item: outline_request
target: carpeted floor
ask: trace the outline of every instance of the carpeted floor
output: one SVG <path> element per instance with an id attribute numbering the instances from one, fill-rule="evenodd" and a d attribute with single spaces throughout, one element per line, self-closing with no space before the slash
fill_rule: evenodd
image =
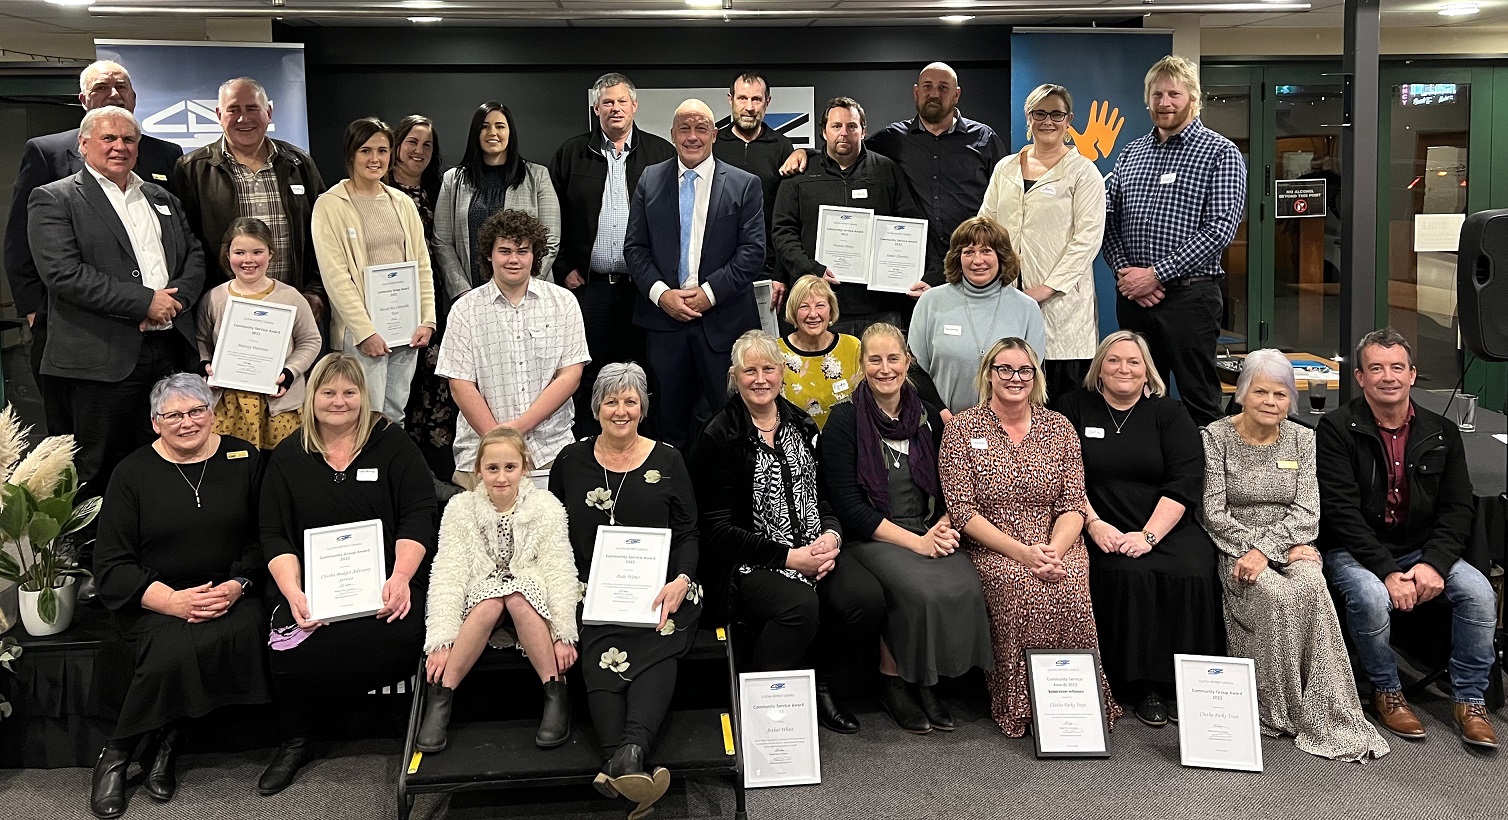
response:
<path id="1" fill-rule="evenodd" d="M 1128 716 L 1112 735 L 1113 757 L 1103 760 L 1035 760 L 1030 739 L 1008 740 L 988 719 L 983 698 L 948 701 L 961 725 L 957 732 L 916 737 L 897 730 L 874 703 L 857 703 L 864 730 L 853 737 L 822 733 L 822 785 L 749 791 L 748 806 L 751 820 L 917 820 L 937 818 L 1032 818 L 1036 820 L 1305 818 L 1309 820 L 1500 820 L 1508 815 L 1508 753 L 1482 754 L 1464 748 L 1450 727 L 1450 702 L 1437 696 L 1417 702 L 1431 736 L 1419 744 L 1389 737 L 1393 753 L 1368 764 L 1331 762 L 1299 752 L 1288 739 L 1264 740 L 1265 771 L 1258 774 L 1181 768 L 1176 728 L 1150 729 Z M 339 743 L 307 768 L 289 791 L 266 799 L 253 790 L 267 753 L 187 756 L 181 764 L 178 797 L 164 806 L 135 790 L 126 818 L 345 820 L 374 820 L 396 817 L 397 741 Z M 415 820 L 622 818 L 625 804 L 606 801 L 588 788 L 417 798 Z M 0 771 L 5 817 L 87 818 L 87 769 Z M 733 790 L 726 780 L 675 782 L 651 819 L 733 817 Z M 1495 714 L 1495 726 L 1508 738 L 1508 711 Z"/>

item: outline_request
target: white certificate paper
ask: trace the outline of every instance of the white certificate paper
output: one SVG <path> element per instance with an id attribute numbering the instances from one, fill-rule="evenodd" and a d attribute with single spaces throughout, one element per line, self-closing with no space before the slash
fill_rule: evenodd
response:
<path id="1" fill-rule="evenodd" d="M 590 625 L 612 625 L 658 627 L 660 618 L 659 608 L 652 605 L 666 583 L 671 537 L 670 529 L 618 526 L 598 526 L 584 603 L 582 623 Z"/>
<path id="2" fill-rule="evenodd" d="M 278 391 L 276 381 L 284 368 L 291 345 L 296 309 L 292 306 L 230 296 L 221 320 L 211 364 L 213 374 L 207 381 L 213 387 L 229 388 L 270 395 Z"/>
<path id="3" fill-rule="evenodd" d="M 372 520 L 304 530 L 303 582 L 311 619 L 325 623 L 371 615 L 382 609 L 382 588 L 387 579 L 382 520 Z"/>
<path id="4" fill-rule="evenodd" d="M 841 283 L 869 284 L 869 256 L 872 244 L 871 235 L 874 213 L 872 209 L 843 207 L 823 205 L 819 208 L 817 240 L 815 250 L 816 260 L 831 270 Z"/>
<path id="5" fill-rule="evenodd" d="M 773 336 L 779 337 L 780 334 L 772 297 L 772 281 L 768 279 L 761 279 L 752 283 L 753 292 L 756 302 L 756 308 L 760 319 L 761 329 Z"/>
<path id="6" fill-rule="evenodd" d="M 1026 650 L 1033 725 L 1032 732 L 1038 757 L 1109 757 L 1106 711 L 1100 680 L 1098 650 Z"/>
<path id="7" fill-rule="evenodd" d="M 750 788 L 821 783 L 817 719 L 815 705 L 815 681 L 813 669 L 775 672 L 745 673 L 739 675 L 741 748 L 743 760 L 745 786 Z"/>
<path id="8" fill-rule="evenodd" d="M 875 216 L 873 220 L 873 244 L 871 250 L 871 275 L 868 288 L 874 291 L 904 293 L 923 278 L 928 230 L 928 220 L 881 216 Z"/>
<path id="9" fill-rule="evenodd" d="M 420 322 L 418 271 L 417 261 L 371 266 L 366 269 L 366 307 L 377 333 L 389 347 L 408 346 Z"/>
<path id="10" fill-rule="evenodd" d="M 1197 655 L 1175 654 L 1176 689 L 1180 713 L 1179 732 L 1181 760 L 1183 766 L 1259 771 L 1263 769 L 1261 738 L 1254 665 L 1252 659 Z"/>

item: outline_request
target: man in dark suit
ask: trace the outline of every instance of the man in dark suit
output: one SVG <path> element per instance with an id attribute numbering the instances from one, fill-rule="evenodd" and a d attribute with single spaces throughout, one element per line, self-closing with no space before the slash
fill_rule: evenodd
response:
<path id="1" fill-rule="evenodd" d="M 140 129 L 133 115 L 120 106 L 91 109 L 80 125 L 79 147 L 86 166 L 78 174 L 34 189 L 29 199 L 28 233 L 39 275 L 48 291 L 51 331 L 40 367 L 49 384 L 43 400 L 50 432 L 75 435 L 79 449 L 75 465 L 88 495 L 103 494 L 113 468 L 123 457 L 154 438 L 149 422 L 149 392 L 158 379 L 186 366 L 195 337 L 193 311 L 204 282 L 204 257 L 179 201 L 160 185 L 142 180 L 134 173 Z M 184 424 L 213 423 L 202 413 L 200 418 L 185 418 Z"/>
<path id="2" fill-rule="evenodd" d="M 27 235 L 27 204 L 32 191 L 38 187 L 79 173 L 85 165 L 79 150 L 79 131 L 73 129 L 32 139 L 26 143 L 14 186 L 4 243 L 4 262 L 18 314 L 26 319 L 32 329 L 31 369 L 41 389 L 39 370 L 46 337 L 47 321 L 47 291 L 37 272 Z M 81 72 L 79 100 L 85 111 L 112 105 L 134 112 L 136 97 L 127 69 L 112 61 L 99 61 L 88 66 Z M 164 187 L 169 184 L 174 166 L 183 152 L 177 144 L 144 135 L 138 145 L 137 173 L 145 180 Z"/>
<path id="3" fill-rule="evenodd" d="M 724 403 L 732 343 L 745 331 L 760 327 L 751 284 L 762 272 L 766 248 L 762 190 L 759 178 L 712 157 L 717 132 L 711 108 L 699 100 L 687 100 L 675 112 L 671 134 L 678 158 L 647 167 L 632 198 L 623 254 L 635 286 L 644 297 L 634 304 L 634 323 L 647 331 L 646 352 L 657 401 L 661 438 L 683 451 L 695 431 L 693 413 L 699 398 L 705 398 L 712 412 Z"/>

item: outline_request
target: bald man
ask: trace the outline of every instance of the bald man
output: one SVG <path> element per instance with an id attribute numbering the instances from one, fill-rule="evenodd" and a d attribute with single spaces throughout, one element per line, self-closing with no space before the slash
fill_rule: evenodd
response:
<path id="1" fill-rule="evenodd" d="M 994 166 L 1009 153 L 1007 147 L 989 125 L 963 117 L 958 107 L 962 92 L 956 72 L 945 63 L 935 62 L 925 66 L 913 88 L 917 117 L 891 124 L 868 139 L 865 147 L 898 163 L 929 221 L 928 282 L 938 284 L 951 233 L 961 222 L 978 214 Z"/>
<path id="2" fill-rule="evenodd" d="M 647 332 L 646 348 L 652 391 L 655 395 L 659 437 L 684 452 L 699 424 L 693 413 L 700 398 L 709 414 L 725 404 L 731 345 L 744 332 L 760 326 L 751 284 L 762 272 L 767 247 L 761 183 L 756 176 L 714 158 L 712 151 L 717 135 L 713 111 L 702 101 L 693 99 L 683 102 L 674 113 L 671 138 L 677 157 L 646 168 L 632 197 L 623 254 L 629 272 L 642 297 L 634 305 L 634 323 Z"/>

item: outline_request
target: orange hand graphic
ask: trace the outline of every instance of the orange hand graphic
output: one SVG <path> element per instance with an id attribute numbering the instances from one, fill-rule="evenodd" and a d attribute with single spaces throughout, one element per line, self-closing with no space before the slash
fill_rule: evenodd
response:
<path id="1" fill-rule="evenodd" d="M 1080 133 L 1070 125 L 1068 129 L 1074 145 L 1083 156 L 1091 160 L 1107 157 L 1112 153 L 1119 134 L 1125 122 L 1125 118 L 1119 115 L 1118 107 L 1112 110 L 1109 101 L 1093 101 L 1091 105 L 1088 121 L 1084 132 Z"/>

